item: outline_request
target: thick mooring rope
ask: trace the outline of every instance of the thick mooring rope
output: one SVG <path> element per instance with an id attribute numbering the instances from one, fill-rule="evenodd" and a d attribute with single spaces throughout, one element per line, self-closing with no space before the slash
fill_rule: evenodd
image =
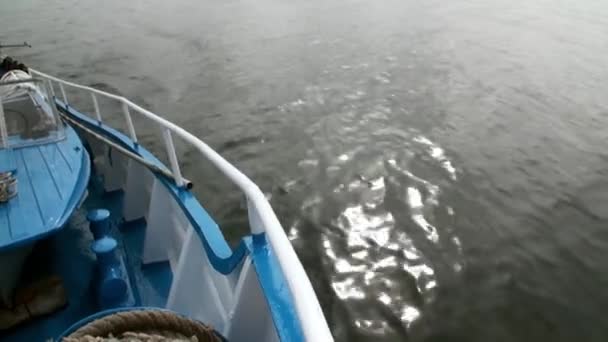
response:
<path id="1" fill-rule="evenodd" d="M 63 339 L 63 342 L 78 342 L 101 341 L 109 337 L 106 341 L 113 340 L 122 341 L 175 341 L 220 342 L 222 341 L 211 327 L 207 326 L 200 322 L 190 319 L 169 311 L 155 310 L 134 310 L 115 313 L 88 323 Z"/>

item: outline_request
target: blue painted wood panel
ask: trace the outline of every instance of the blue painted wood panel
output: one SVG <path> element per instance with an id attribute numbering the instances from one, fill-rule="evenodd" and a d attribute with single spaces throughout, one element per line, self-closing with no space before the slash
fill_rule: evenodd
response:
<path id="1" fill-rule="evenodd" d="M 16 175 L 18 182 L 18 194 L 8 202 L 0 204 L 0 251 L 19 246 L 46 236 L 59 229 L 64 225 L 85 193 L 90 175 L 89 157 L 75 131 L 70 127 L 66 127 L 66 135 L 65 139 L 50 143 L 17 148 L 7 151 L 16 165 Z"/>

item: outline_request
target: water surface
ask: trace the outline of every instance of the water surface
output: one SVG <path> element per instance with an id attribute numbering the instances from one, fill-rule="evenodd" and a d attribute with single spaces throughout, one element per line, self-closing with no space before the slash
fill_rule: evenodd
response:
<path id="1" fill-rule="evenodd" d="M 0 3 L 0 41 L 29 41 L 35 48 L 10 51 L 30 65 L 48 73 L 119 93 L 183 126 L 213 146 L 257 182 L 269 198 L 311 278 L 337 341 L 607 341 L 608 333 L 604 309 L 608 306 L 608 209 L 608 129 L 608 5 L 605 1 L 537 0 L 518 3 L 505 0 L 473 1 L 276 1 L 93 1 L 23 0 Z M 179 145 L 184 174 L 196 183 L 197 194 L 221 224 L 225 233 L 233 242 L 248 230 L 241 196 L 194 152 Z M 147 125 L 138 131 L 145 146 L 162 151 L 157 128 Z M 121 125 L 117 107 L 101 114 Z"/>

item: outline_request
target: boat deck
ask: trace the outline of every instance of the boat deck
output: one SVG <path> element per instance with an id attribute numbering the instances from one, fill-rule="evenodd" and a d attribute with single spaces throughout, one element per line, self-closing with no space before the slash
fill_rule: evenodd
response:
<path id="1" fill-rule="evenodd" d="M 112 234 L 119 242 L 119 253 L 123 254 L 130 278 L 136 306 L 144 302 L 149 306 L 164 306 L 169 292 L 172 276 L 168 262 L 148 265 L 141 267 L 141 253 L 146 225 L 143 219 L 132 222 L 117 224 L 121 214 L 123 192 L 102 193 L 99 186 L 89 186 L 89 195 L 82 208 L 75 213 L 64 229 L 47 239 L 38 242 L 27 262 L 23 279 L 26 284 L 45 275 L 59 275 L 63 280 L 68 299 L 68 306 L 48 316 L 35 318 L 8 331 L 0 334 L 0 340 L 8 342 L 19 341 L 45 341 L 55 338 L 73 324 L 86 317 L 100 310 L 95 301 L 92 285 L 95 263 L 95 256 L 90 249 L 93 238 L 88 229 L 88 223 L 86 219 L 86 210 L 103 207 L 111 211 L 111 222 L 115 223 Z"/>
<path id="2" fill-rule="evenodd" d="M 25 245 L 51 234 L 63 226 L 82 197 L 86 189 L 90 171 L 88 158 L 76 133 L 71 127 L 65 129 L 66 137 L 55 142 L 20 147 L 9 150 L 4 149 L 0 151 L 0 169 L 6 168 L 10 171 L 16 171 L 18 182 L 18 195 L 0 207 L 0 224 L 3 228 L 0 232 L 0 250 L 14 248 L 20 245 Z"/>

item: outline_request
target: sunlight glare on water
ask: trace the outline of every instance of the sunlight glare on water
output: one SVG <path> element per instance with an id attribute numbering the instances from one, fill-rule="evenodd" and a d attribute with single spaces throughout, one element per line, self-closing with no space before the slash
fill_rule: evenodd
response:
<path id="1" fill-rule="evenodd" d="M 385 207 L 386 193 L 386 175 L 368 179 L 361 176 L 346 185 L 339 184 L 334 192 L 364 192 L 361 196 L 365 201 L 345 207 L 339 215 L 333 219 L 332 225 L 339 231 L 336 235 L 344 238 L 339 240 L 333 235 L 322 235 L 325 260 L 333 269 L 331 280 L 332 288 L 336 296 L 348 306 L 357 307 L 364 305 L 371 307 L 381 306 L 385 309 L 367 310 L 352 313 L 356 328 L 369 334 L 384 334 L 392 328 L 385 320 L 378 317 L 376 310 L 391 312 L 406 328 L 420 317 L 423 303 L 418 301 L 415 296 L 403 294 L 402 286 L 414 286 L 409 290 L 424 298 L 431 298 L 430 293 L 438 284 L 432 264 L 408 234 L 407 229 L 421 229 L 431 244 L 440 244 L 440 231 L 426 219 L 425 214 L 433 211 L 433 207 L 439 206 L 440 187 L 415 175 L 406 169 L 400 169 L 395 159 L 388 159 L 388 165 L 400 170 L 401 174 L 415 181 L 405 191 L 402 212 L 408 212 L 413 225 L 406 227 L 396 223 L 392 213 Z M 456 180 L 456 172 L 451 162 L 440 147 L 424 136 L 415 136 L 413 142 L 421 145 L 423 151 L 443 169 L 451 180 Z M 412 280 L 410 284 L 402 283 L 398 284 L 391 280 L 395 273 L 405 272 Z M 344 153 L 337 158 L 339 163 L 349 159 Z M 459 241 L 455 235 L 449 241 Z"/>

